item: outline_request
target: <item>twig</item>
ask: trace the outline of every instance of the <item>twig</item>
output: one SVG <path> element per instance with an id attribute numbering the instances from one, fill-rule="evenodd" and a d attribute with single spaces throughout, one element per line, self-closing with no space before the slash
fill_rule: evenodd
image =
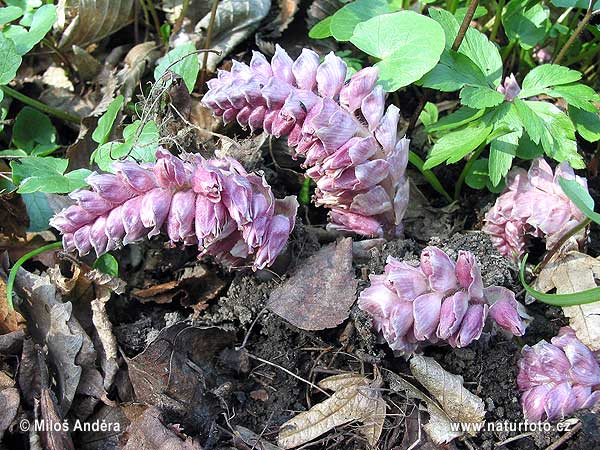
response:
<path id="1" fill-rule="evenodd" d="M 552 248 L 546 255 L 542 261 L 539 265 L 534 268 L 534 273 L 538 273 L 548 264 L 551 259 L 560 249 L 567 240 L 576 234 L 581 230 L 585 228 L 591 223 L 591 219 L 588 218 L 583 221 L 574 227 L 569 231 L 561 237 L 561 238 Z"/>
<path id="2" fill-rule="evenodd" d="M 556 57 L 553 62 L 555 64 L 560 64 L 563 58 L 566 54 L 569 49 L 587 25 L 594 14 L 593 7 L 595 0 L 590 0 L 588 9 L 584 17 L 579 25 L 571 35 L 564 46 L 561 49 L 559 53 Z"/>
<path id="3" fill-rule="evenodd" d="M 210 18 L 205 41 L 204 46 L 206 49 L 210 48 L 212 36 L 216 15 L 218 4 L 218 0 L 213 0 Z M 202 90 L 206 76 L 206 68 L 208 60 L 208 52 L 204 56 L 202 68 L 200 76 L 200 87 Z"/>
<path id="4" fill-rule="evenodd" d="M 183 0 L 181 12 L 176 21 L 173 28 L 172 34 L 175 35 L 179 32 L 181 28 L 187 12 L 189 6 L 190 0 Z"/>
<path id="5" fill-rule="evenodd" d="M 556 441 L 545 449 L 546 450 L 555 450 L 561 446 L 563 444 L 582 428 L 582 422 L 578 422 L 575 426 L 562 436 Z"/>
<path id="6" fill-rule="evenodd" d="M 65 121 L 77 124 L 80 124 L 81 118 L 58 109 L 49 106 L 37 100 L 31 98 L 7 86 L 0 86 L 0 89 L 6 94 L 27 105 Z"/>
<path id="7" fill-rule="evenodd" d="M 452 46 L 452 50 L 457 51 L 459 48 L 469 27 L 471 21 L 474 15 L 479 2 L 478 0 L 471 0 L 468 9 L 461 25 L 458 33 Z"/>
<path id="8" fill-rule="evenodd" d="M 493 447 L 498 448 L 507 444 L 521 439 L 527 437 L 531 436 L 533 433 L 531 432 L 527 432 L 529 433 L 524 433 L 511 437 L 500 442 L 495 443 Z"/>
<path id="9" fill-rule="evenodd" d="M 318 390 L 324 394 L 328 397 L 331 396 L 327 392 L 318 386 L 303 378 L 295 374 L 289 370 L 283 367 L 261 358 L 254 355 L 246 351 L 247 356 L 250 358 L 279 369 L 283 371 L 289 375 L 305 383 Z"/>

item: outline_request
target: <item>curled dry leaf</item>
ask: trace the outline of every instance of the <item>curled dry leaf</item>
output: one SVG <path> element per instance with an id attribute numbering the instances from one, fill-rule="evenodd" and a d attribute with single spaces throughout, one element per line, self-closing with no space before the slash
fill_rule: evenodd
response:
<path id="1" fill-rule="evenodd" d="M 344 238 L 337 243 L 324 247 L 315 254 L 303 261 L 283 284 L 272 291 L 266 306 L 272 311 L 297 327 L 306 330 L 320 330 L 337 326 L 348 317 L 350 308 L 356 299 L 357 280 L 352 267 L 352 238 Z"/>
<path id="2" fill-rule="evenodd" d="M 431 357 L 415 356 L 410 361 L 410 369 L 415 377 L 430 393 L 438 402 L 453 423 L 470 423 L 477 424 L 483 422 L 485 415 L 485 406 L 483 400 L 463 387 L 464 379 L 459 375 L 455 375 L 448 372 Z M 439 443 L 440 431 L 430 423 L 426 430 L 435 442 Z M 445 439 L 440 442 L 449 442 Z"/>
<path id="3" fill-rule="evenodd" d="M 117 74 L 117 78 L 119 82 L 120 92 L 125 98 L 125 102 L 129 101 L 138 87 L 141 80 L 149 68 L 152 67 L 160 55 L 160 51 L 155 42 L 152 41 L 139 44 L 133 47 L 125 56 L 123 68 Z"/>
<path id="4" fill-rule="evenodd" d="M 318 385 L 323 388 L 334 391 L 332 396 L 308 410 L 299 414 L 281 426 L 278 439 L 278 445 L 286 449 L 293 448 L 315 439 L 333 428 L 354 422 L 361 422 L 362 426 L 357 429 L 365 436 L 370 446 L 375 447 L 381 434 L 386 414 L 386 404 L 381 395 L 380 389 L 382 382 L 380 377 L 370 380 L 364 376 L 352 373 L 347 373 L 329 377 L 323 380 Z"/>
<path id="5" fill-rule="evenodd" d="M 267 14 L 271 5 L 271 0 L 221 0 L 218 6 L 211 38 L 211 48 L 220 53 L 208 53 L 207 68 L 210 72 L 214 72 L 219 62 L 223 60 L 235 47 L 251 35 L 258 27 L 261 21 Z M 194 30 L 202 44 L 205 40 L 210 21 L 210 12 L 199 21 Z"/>
<path id="6" fill-rule="evenodd" d="M 24 319 L 15 309 L 10 309 L 6 300 L 6 281 L 0 277 L 0 335 L 10 333 L 24 328 Z"/>
<path id="7" fill-rule="evenodd" d="M 557 294 L 568 294 L 598 287 L 596 280 L 600 278 L 600 260 L 576 251 L 573 251 L 562 255 L 558 254 L 541 271 L 534 285 L 535 289 L 545 292 L 555 289 Z M 600 350 L 600 301 L 588 304 L 572 306 L 562 308 L 564 315 L 569 318 L 569 325 L 575 331 L 577 338 L 592 350 L 596 351 Z"/>
<path id="8" fill-rule="evenodd" d="M 59 7 L 57 13 L 59 18 L 58 26 L 65 28 L 58 44 L 60 48 L 69 48 L 73 45 L 84 47 L 108 36 L 130 23 L 133 18 L 133 12 L 134 0 L 66 0 L 59 3 Z"/>

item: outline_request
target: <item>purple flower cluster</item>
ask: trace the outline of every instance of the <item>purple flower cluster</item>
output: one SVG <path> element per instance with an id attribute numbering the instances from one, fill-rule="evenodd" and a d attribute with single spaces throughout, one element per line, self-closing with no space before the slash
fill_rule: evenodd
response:
<path id="1" fill-rule="evenodd" d="M 575 175 L 573 170 L 565 161 L 558 166 L 555 174 L 543 158 L 534 159 L 528 172 L 521 168 L 515 168 L 509 173 L 506 190 L 498 197 L 495 204 L 485 216 L 485 224 L 482 230 L 488 234 L 501 255 L 518 261 L 525 251 L 527 235 L 546 238 L 546 247 L 551 248 L 568 231 L 583 220 L 585 216 L 565 194 L 558 183 L 559 177 L 575 180 L 587 189 L 587 183 L 585 179 Z"/>
<path id="2" fill-rule="evenodd" d="M 401 221 L 408 203 L 408 183 L 405 173 L 408 156 L 408 140 L 397 136 L 399 109 L 392 105 L 385 109 L 385 91 L 377 85 L 378 69 L 371 67 L 356 72 L 346 83 L 347 68 L 342 59 L 330 52 L 320 64 L 318 54 L 306 48 L 294 62 L 278 45 L 270 64 L 262 54 L 255 52 L 249 65 L 234 61 L 231 71 L 219 71 L 217 78 L 208 82 L 209 89 L 202 101 L 227 123 L 236 120 L 243 127 L 249 126 L 251 130 L 262 129 L 276 137 L 288 136 L 288 144 L 293 150 L 293 156 L 303 155 L 308 177 L 316 181 L 315 203 L 330 208 L 330 228 L 368 236 L 397 235 L 401 230 Z"/>
<path id="3" fill-rule="evenodd" d="M 152 164 L 137 164 L 129 161 L 114 163 L 115 174 L 92 174 L 86 180 L 93 190 L 78 190 L 69 195 L 77 202 L 52 218 L 51 225 L 63 233 L 63 244 L 66 250 L 77 250 L 82 256 L 93 250 L 99 255 L 147 236 L 151 237 L 165 230 L 172 243 L 182 242 L 186 245 L 197 244 L 202 254 L 210 254 L 227 265 L 238 266 L 252 256 L 254 269 L 260 269 L 271 264 L 284 247 L 295 223 L 297 204 L 294 196 L 281 200 L 275 199 L 264 177 L 247 173 L 239 163 L 231 158 L 207 160 L 197 155 L 191 155 L 186 159 L 180 159 L 163 149 L 157 151 L 157 162 Z"/>
<path id="4" fill-rule="evenodd" d="M 460 250 L 456 264 L 438 247 L 427 247 L 421 252 L 420 267 L 415 267 L 388 256 L 384 275 L 370 275 L 371 286 L 360 293 L 359 307 L 371 315 L 376 329 L 381 332 L 392 349 L 407 352 L 413 352 L 421 341 L 433 342 L 446 341 L 453 347 L 464 347 L 480 337 L 488 315 L 501 327 L 519 336 L 524 334 L 526 326 L 522 318 L 527 317 L 512 291 L 500 286 L 492 286 L 484 288 L 479 266 L 472 253 Z"/>
<path id="5" fill-rule="evenodd" d="M 557 336 L 551 339 L 551 343 L 540 341 L 532 347 L 526 345 L 522 350 L 522 358 L 518 361 L 519 373 L 517 379 L 518 386 L 522 394 L 521 401 L 525 417 L 530 421 L 551 420 L 564 417 L 579 409 L 591 407 L 600 400 L 600 365 L 594 355 L 582 342 L 578 340 L 573 330 L 568 327 L 562 327 Z"/>

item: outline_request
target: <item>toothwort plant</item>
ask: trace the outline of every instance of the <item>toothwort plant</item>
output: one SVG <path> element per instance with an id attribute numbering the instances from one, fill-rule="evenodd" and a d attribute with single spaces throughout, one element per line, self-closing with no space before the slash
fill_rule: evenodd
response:
<path id="1" fill-rule="evenodd" d="M 524 334 L 526 325 L 523 319 L 528 317 L 523 308 L 516 300 L 513 292 L 503 287 L 497 286 L 484 287 L 479 265 L 471 252 L 460 251 L 455 264 L 447 254 L 437 247 L 427 247 L 421 253 L 420 266 L 416 267 L 389 257 L 383 275 L 370 275 L 371 286 L 360 293 L 359 307 L 371 315 L 375 328 L 381 332 L 392 349 L 411 353 L 423 342 L 435 343 L 445 341 L 453 347 L 465 347 L 480 337 L 488 316 L 492 318 L 499 326 L 519 336 Z"/>
<path id="2" fill-rule="evenodd" d="M 562 327 L 559 332 L 558 336 L 552 338 L 551 343 L 540 341 L 532 347 L 527 345 L 522 348 L 522 356 L 518 363 L 519 369 L 517 380 L 519 388 L 522 393 L 521 401 L 525 417 L 530 421 L 551 420 L 567 416 L 579 409 L 593 407 L 600 399 L 600 368 L 598 360 L 594 355 L 582 342 L 578 340 L 573 330 L 568 327 Z"/>
<path id="3" fill-rule="evenodd" d="M 318 55 L 313 50 L 303 49 L 301 54 L 295 61 L 278 45 L 270 64 L 262 54 L 255 52 L 249 65 L 234 61 L 231 71 L 218 71 L 218 78 L 208 81 L 209 90 L 202 101 L 227 123 L 236 120 L 243 127 L 249 126 L 251 130 L 262 129 L 276 137 L 287 136 L 294 157 L 303 156 L 307 175 L 316 181 L 315 203 L 331 209 L 329 228 L 371 236 L 396 236 L 402 231 L 401 222 L 408 203 L 408 181 L 404 173 L 408 159 L 408 140 L 397 136 L 399 109 L 391 104 L 385 111 L 385 91 L 377 85 L 378 69 L 371 67 L 356 72 L 346 83 L 347 68 L 342 59 L 330 52 L 320 64 Z"/>
<path id="4" fill-rule="evenodd" d="M 114 163 L 115 173 L 92 174 L 86 180 L 93 190 L 78 190 L 69 195 L 78 203 L 61 211 L 50 221 L 63 235 L 64 249 L 78 251 L 81 256 L 93 250 L 99 255 L 123 245 L 156 235 L 164 230 L 172 243 L 182 242 L 186 245 L 198 245 L 201 255 L 207 254 L 230 266 L 239 266 L 252 257 L 253 269 L 261 269 L 271 264 L 284 247 L 293 228 L 298 204 L 294 196 L 289 196 L 282 200 L 275 199 L 264 177 L 249 173 L 234 159 L 205 159 L 197 155 L 189 155 L 184 159 L 178 158 L 162 148 L 157 153 L 157 163 L 139 164 L 127 161 Z"/>

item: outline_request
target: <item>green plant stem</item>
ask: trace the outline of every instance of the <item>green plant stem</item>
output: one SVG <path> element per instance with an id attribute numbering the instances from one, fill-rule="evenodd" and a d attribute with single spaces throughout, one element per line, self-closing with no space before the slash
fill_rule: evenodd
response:
<path id="1" fill-rule="evenodd" d="M 575 235 L 580 231 L 588 226 L 592 221 L 591 219 L 587 218 L 567 232 L 566 234 L 562 236 L 558 242 L 548 251 L 540 264 L 535 267 L 533 272 L 536 274 L 540 272 L 549 262 L 554 255 L 558 252 L 568 239 Z"/>
<path id="2" fill-rule="evenodd" d="M 70 114 L 66 112 L 49 106 L 37 100 L 31 98 L 7 86 L 0 86 L 0 89 L 7 95 L 23 103 L 62 120 L 78 124 L 81 122 L 81 118 L 75 115 Z"/>
<path id="3" fill-rule="evenodd" d="M 447 3 L 447 9 L 450 13 L 454 14 L 456 12 L 458 5 L 459 1 L 457 0 L 448 0 Z"/>
<path id="4" fill-rule="evenodd" d="M 402 8 L 406 10 L 410 8 L 410 6 L 411 0 L 403 0 L 402 3 Z"/>
<path id="5" fill-rule="evenodd" d="M 213 0 L 210 18 L 205 41 L 204 46 L 205 49 L 209 49 L 211 44 L 212 35 L 217 11 L 218 4 L 218 0 Z M 200 90 L 204 85 L 204 80 L 205 82 L 207 67 L 206 69 L 208 58 L 208 53 L 205 53 L 203 60 L 202 70 L 200 76 Z"/>
<path id="6" fill-rule="evenodd" d="M 501 54 L 502 58 L 503 64 L 506 65 L 506 62 L 512 51 L 516 43 L 516 41 L 510 41 L 508 45 L 503 49 Z"/>
<path id="7" fill-rule="evenodd" d="M 412 151 L 409 151 L 409 162 L 417 168 L 423 175 L 432 187 L 435 190 L 443 196 L 448 202 L 448 203 L 452 203 L 452 197 L 450 196 L 434 173 L 430 170 L 423 169 L 424 162 L 417 154 Z"/>
<path id="8" fill-rule="evenodd" d="M 146 5 L 149 11 L 152 18 L 153 24 L 156 30 L 157 35 L 159 38 L 161 34 L 160 31 L 160 23 L 154 4 L 153 0 L 145 0 Z"/>
<path id="9" fill-rule="evenodd" d="M 497 36 L 497 32 L 498 32 L 501 21 L 503 11 L 505 3 L 505 0 L 499 0 L 497 6 L 494 22 L 490 36 L 490 41 L 494 42 Z"/>
<path id="10" fill-rule="evenodd" d="M 561 49 L 559 53 L 553 62 L 555 64 L 560 64 L 560 63 L 566 54 L 569 49 L 576 40 L 586 26 L 589 22 L 593 14 L 593 2 L 590 2 L 590 5 L 585 15 L 579 24 L 579 25 L 571 35 L 565 44 Z"/>
<path id="11" fill-rule="evenodd" d="M 477 148 L 465 165 L 463 169 L 455 186 L 454 199 L 457 200 L 460 198 L 461 190 L 467 175 L 475 162 L 479 157 L 483 151 L 485 147 L 485 142 Z"/>
<path id="12" fill-rule="evenodd" d="M 469 27 L 471 21 L 474 15 L 478 5 L 479 1 L 477 0 L 471 0 L 464 18 L 457 35 L 452 46 L 452 50 L 457 51 L 459 48 Z"/>
<path id="13" fill-rule="evenodd" d="M 11 269 L 8 278 L 6 287 L 7 301 L 10 310 L 14 309 L 12 298 L 12 296 L 14 285 L 19 268 L 27 261 L 33 257 L 50 250 L 56 249 L 62 247 L 62 242 L 56 242 L 41 247 L 26 254 L 17 260 Z"/>

